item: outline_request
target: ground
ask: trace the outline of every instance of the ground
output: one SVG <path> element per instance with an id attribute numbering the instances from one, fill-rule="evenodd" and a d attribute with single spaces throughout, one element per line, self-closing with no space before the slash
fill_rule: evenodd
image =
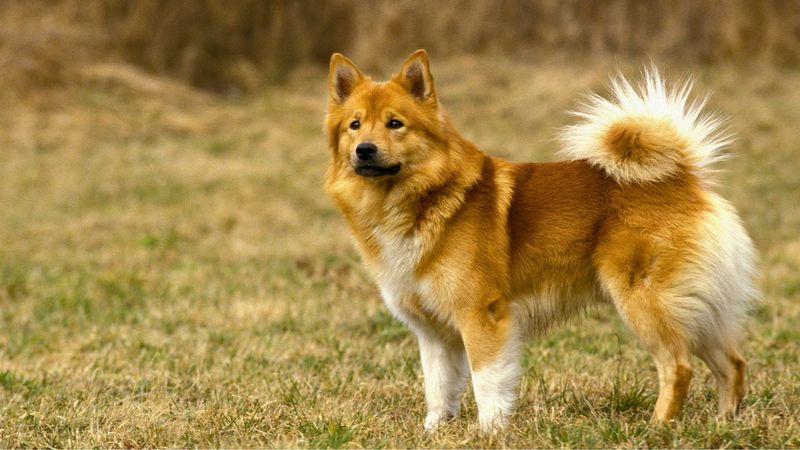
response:
<path id="1" fill-rule="evenodd" d="M 800 72 L 772 67 L 695 67 L 664 63 L 668 77 L 695 76 L 697 93 L 711 92 L 709 108 L 731 118 L 734 158 L 722 164 L 718 188 L 738 209 L 759 250 L 763 302 L 753 314 L 745 344 L 751 384 L 739 419 L 718 422 L 710 373 L 698 360 L 689 400 L 681 419 L 670 427 L 647 424 L 656 396 L 656 373 L 651 360 L 610 309 L 590 310 L 525 346 L 521 400 L 507 432 L 483 437 L 476 428 L 476 411 L 470 391 L 465 396 L 462 416 L 433 434 L 424 434 L 422 379 L 415 338 L 388 314 L 353 248 L 345 223 L 320 189 L 329 154 L 321 131 L 327 96 L 324 69 L 301 69 L 287 81 L 247 97 L 210 95 L 121 66 L 95 67 L 72 84 L 17 96 L 5 95 L 0 113 L 0 447 L 288 447 L 799 447 L 797 411 L 800 406 L 800 207 L 800 133 Z M 468 57 L 432 62 L 438 93 L 457 126 L 486 152 L 517 160 L 554 160 L 557 129 L 571 121 L 565 110 L 575 107 L 590 88 L 604 91 L 611 69 L 635 75 L 638 62 L 546 61 L 524 62 Z"/>

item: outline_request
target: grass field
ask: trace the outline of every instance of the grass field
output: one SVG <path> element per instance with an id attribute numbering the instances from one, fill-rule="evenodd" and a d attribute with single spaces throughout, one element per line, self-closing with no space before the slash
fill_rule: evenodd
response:
<path id="1" fill-rule="evenodd" d="M 424 401 L 415 338 L 388 314 L 351 245 L 346 226 L 320 188 L 328 157 L 321 130 L 326 100 L 326 73 L 317 69 L 299 70 L 285 85 L 269 87 L 248 98 L 216 98 L 121 66 L 88 70 L 82 83 L 16 98 L 6 94 L 0 106 L 0 447 L 675 447 L 800 447 L 800 223 L 800 74 L 796 69 L 671 66 L 669 75 L 696 74 L 699 92 L 713 91 L 709 106 L 728 116 L 739 138 L 733 146 L 737 157 L 723 164 L 720 189 L 738 208 L 759 249 L 764 304 L 754 314 L 746 345 L 751 385 L 740 418 L 726 423 L 714 419 L 716 401 L 709 371 L 696 360 L 694 384 L 681 421 L 667 428 L 647 424 L 657 394 L 654 364 L 609 309 L 590 310 L 525 347 L 521 399 L 509 430 L 495 436 L 483 436 L 476 430 L 476 410 L 470 391 L 465 396 L 462 416 L 432 435 L 423 434 Z M 556 129 L 570 120 L 565 113 L 589 89 L 603 90 L 611 64 L 547 61 L 529 63 L 463 58 L 432 62 L 439 94 L 460 130 L 489 153 L 515 159 L 554 159 Z M 636 66 L 620 63 L 625 73 L 635 73 Z"/>

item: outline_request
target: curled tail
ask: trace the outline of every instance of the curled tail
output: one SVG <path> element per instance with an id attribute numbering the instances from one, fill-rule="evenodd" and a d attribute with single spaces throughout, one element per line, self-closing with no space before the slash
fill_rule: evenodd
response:
<path id="1" fill-rule="evenodd" d="M 581 121 L 566 128 L 561 135 L 562 153 L 572 159 L 583 159 L 601 168 L 619 183 L 643 183 L 659 181 L 683 171 L 689 171 L 706 179 L 713 163 L 725 158 L 724 149 L 732 139 L 722 131 L 723 121 L 712 116 L 700 114 L 706 99 L 686 104 L 692 83 L 686 82 L 672 90 L 668 90 L 655 68 L 645 72 L 643 85 L 633 86 L 620 75 L 612 79 L 612 101 L 593 94 L 582 109 L 573 113 Z"/>

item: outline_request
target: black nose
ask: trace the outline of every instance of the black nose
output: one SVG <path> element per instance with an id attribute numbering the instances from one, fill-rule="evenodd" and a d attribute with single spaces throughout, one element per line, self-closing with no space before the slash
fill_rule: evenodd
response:
<path id="1" fill-rule="evenodd" d="M 377 148 L 375 144 L 369 143 L 362 143 L 356 146 L 356 153 L 359 159 L 364 160 L 368 160 L 372 158 L 377 152 Z"/>

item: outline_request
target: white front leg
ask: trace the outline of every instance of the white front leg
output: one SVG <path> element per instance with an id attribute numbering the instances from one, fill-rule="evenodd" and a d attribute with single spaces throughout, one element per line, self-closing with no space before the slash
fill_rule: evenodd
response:
<path id="1" fill-rule="evenodd" d="M 508 416 L 512 413 L 514 404 L 518 396 L 518 385 L 521 374 L 521 368 L 519 362 L 519 349 L 516 342 L 510 342 L 493 361 L 472 372 L 472 382 L 478 410 L 480 428 L 484 432 L 493 432 L 504 427 L 507 423 Z"/>
<path id="2" fill-rule="evenodd" d="M 435 429 L 443 422 L 456 416 L 459 412 L 461 396 L 464 390 L 469 374 L 469 368 L 465 350 L 460 338 L 456 336 L 446 339 L 431 330 L 418 333 L 418 339 L 425 386 L 425 394 L 427 409 L 427 414 L 424 424 L 425 430 L 430 431 Z"/>

